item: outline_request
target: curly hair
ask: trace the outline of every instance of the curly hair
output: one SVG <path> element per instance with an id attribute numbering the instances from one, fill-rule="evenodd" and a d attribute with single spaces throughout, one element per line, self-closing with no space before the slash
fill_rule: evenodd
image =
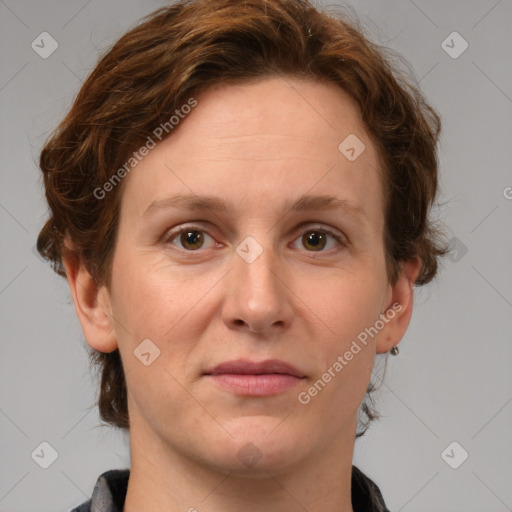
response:
<path id="1" fill-rule="evenodd" d="M 72 255 L 81 259 L 97 283 L 109 287 L 123 183 L 110 190 L 108 200 L 99 200 L 94 190 L 108 181 L 138 147 L 192 95 L 197 97 L 208 88 L 221 84 L 235 84 L 277 75 L 325 81 L 336 84 L 357 102 L 365 125 L 376 144 L 384 172 L 384 239 L 387 278 L 392 285 L 398 279 L 400 263 L 418 256 L 423 264 L 415 285 L 427 284 L 436 276 L 439 258 L 447 253 L 440 228 L 429 216 L 438 190 L 438 158 L 436 149 L 441 127 L 440 117 L 426 101 L 420 90 L 393 61 L 390 50 L 370 41 L 359 26 L 347 16 L 332 16 L 318 9 L 306 0 L 184 0 L 156 10 L 124 35 L 102 57 L 81 88 L 70 110 L 42 148 L 40 162 L 50 214 L 37 239 L 37 249 L 59 275 L 66 276 L 62 258 Z M 102 372 L 98 404 L 101 419 L 114 426 L 129 430 L 126 383 L 119 350 L 104 354 L 91 349 L 90 359 Z M 367 401 L 375 387 L 371 382 L 361 408 L 368 418 L 359 437 L 379 415 Z M 72 250 L 64 242 L 69 239 L 73 242 Z"/>

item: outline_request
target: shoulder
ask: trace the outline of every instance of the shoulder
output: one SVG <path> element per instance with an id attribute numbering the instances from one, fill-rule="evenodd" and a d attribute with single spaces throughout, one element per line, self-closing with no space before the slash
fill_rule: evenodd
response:
<path id="1" fill-rule="evenodd" d="M 96 481 L 91 498 L 77 507 L 70 510 L 70 512 L 122 512 L 126 495 L 130 471 L 127 469 L 116 469 L 107 471 L 101 474 Z"/>

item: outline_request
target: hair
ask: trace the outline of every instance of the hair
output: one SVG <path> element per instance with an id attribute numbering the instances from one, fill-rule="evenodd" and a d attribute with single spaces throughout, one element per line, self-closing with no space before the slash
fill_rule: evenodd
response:
<path id="1" fill-rule="evenodd" d="M 98 199 L 95 189 L 108 182 L 163 122 L 191 98 L 216 85 L 240 84 L 276 75 L 334 83 L 356 101 L 361 111 L 363 121 L 378 150 L 384 175 L 384 242 L 387 278 L 392 285 L 397 281 L 402 262 L 420 256 L 421 269 L 415 284 L 424 286 L 437 274 L 439 258 L 448 252 L 439 227 L 429 216 L 438 190 L 438 160 L 436 147 L 441 129 L 441 118 L 426 101 L 419 89 L 393 61 L 389 50 L 369 40 L 357 23 L 344 16 L 332 16 L 319 10 L 305 0 L 185 0 L 156 10 L 124 35 L 102 57 L 81 88 L 70 110 L 42 148 L 40 162 L 50 214 L 37 239 L 37 249 L 59 275 L 66 277 L 63 257 L 79 257 L 97 283 L 109 287 L 124 179 L 109 191 L 107 200 Z M 126 382 L 119 350 L 104 354 L 90 348 L 90 361 L 102 371 L 98 404 L 101 419 L 115 427 L 129 429 Z M 380 416 L 369 402 L 375 387 L 371 381 L 360 409 L 368 418 L 356 438 L 364 434 L 372 421 Z"/>

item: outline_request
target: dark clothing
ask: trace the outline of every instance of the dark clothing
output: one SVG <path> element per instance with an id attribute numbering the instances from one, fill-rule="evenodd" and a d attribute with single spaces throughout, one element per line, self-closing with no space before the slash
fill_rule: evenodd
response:
<path id="1" fill-rule="evenodd" d="M 71 512 L 122 512 L 126 496 L 129 476 L 129 469 L 124 470 L 111 470 L 100 475 L 94 487 L 91 499 L 70 511 Z M 359 470 L 356 466 L 352 466 L 351 500 L 354 512 L 389 512 L 385 504 L 381 493 L 376 484 Z"/>

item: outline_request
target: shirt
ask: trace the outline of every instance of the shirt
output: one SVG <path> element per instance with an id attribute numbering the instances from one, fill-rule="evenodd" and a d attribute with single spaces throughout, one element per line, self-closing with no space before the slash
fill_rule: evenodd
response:
<path id="1" fill-rule="evenodd" d="M 69 512 L 122 512 L 124 507 L 130 471 L 128 468 L 123 470 L 110 470 L 100 475 L 94 487 L 91 499 L 90 499 Z M 389 512 L 385 504 L 381 493 L 376 484 L 356 467 L 352 465 L 351 490 L 351 499 L 354 512 Z"/>

